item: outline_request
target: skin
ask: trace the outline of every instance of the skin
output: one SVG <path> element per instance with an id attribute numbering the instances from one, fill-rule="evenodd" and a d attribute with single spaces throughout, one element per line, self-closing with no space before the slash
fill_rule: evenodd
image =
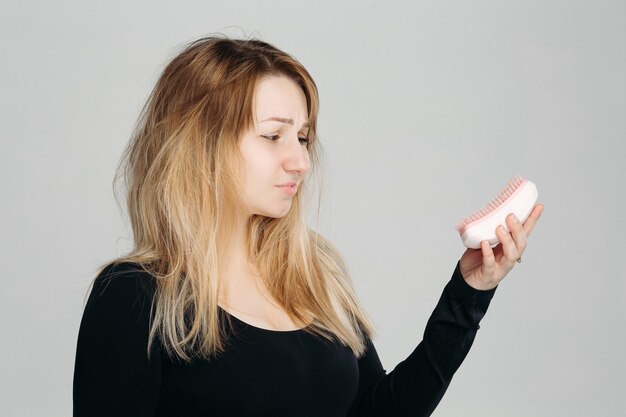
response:
<path id="1" fill-rule="evenodd" d="M 306 98 L 300 87 L 292 80 L 283 76 L 271 76 L 260 79 L 255 86 L 254 125 L 243 136 L 240 142 L 240 148 L 244 161 L 244 188 L 246 205 L 241 212 L 238 229 L 228 251 L 231 262 L 223 273 L 227 277 L 226 284 L 220 295 L 221 302 L 247 321 L 260 327 L 275 329 L 292 329 L 297 327 L 263 287 L 257 269 L 245 256 L 244 226 L 248 217 L 255 214 L 276 218 L 282 217 L 289 212 L 295 195 L 289 194 L 276 185 L 294 181 L 299 185 L 310 167 L 309 153 L 304 139 L 308 133 L 308 128 L 302 126 L 308 121 Z M 271 117 L 279 117 L 293 120 L 293 125 L 276 121 L 263 121 Z"/>
<path id="2" fill-rule="evenodd" d="M 293 181 L 299 185 L 310 166 L 309 152 L 302 138 L 306 138 L 309 129 L 301 126 L 307 122 L 307 111 L 305 95 L 298 85 L 290 79 L 282 76 L 272 76 L 260 79 L 255 87 L 254 124 L 243 136 L 239 145 L 244 161 L 244 189 L 246 206 L 241 212 L 237 237 L 232 247 L 232 258 L 241 264 L 245 264 L 244 226 L 248 217 L 255 214 L 278 218 L 287 214 L 291 207 L 294 196 L 277 187 L 277 185 Z M 294 125 L 277 121 L 263 121 L 271 117 L 280 117 L 294 120 Z"/>
<path id="3" fill-rule="evenodd" d="M 308 121 L 305 95 L 297 84 L 288 78 L 272 76 L 259 81 L 255 95 L 255 120 L 256 128 L 249 130 L 240 143 L 240 149 L 245 160 L 246 172 L 245 190 L 248 203 L 248 215 L 257 214 L 273 217 L 283 217 L 290 209 L 294 197 L 275 186 L 293 181 L 299 184 L 310 166 L 309 155 L 306 145 L 302 140 L 309 131 L 301 126 Z M 274 116 L 295 120 L 293 125 L 277 121 L 263 121 Z"/>

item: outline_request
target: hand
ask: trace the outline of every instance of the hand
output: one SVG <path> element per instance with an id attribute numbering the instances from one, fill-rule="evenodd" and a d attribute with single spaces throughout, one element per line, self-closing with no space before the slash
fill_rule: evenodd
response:
<path id="1" fill-rule="evenodd" d="M 482 242 L 480 249 L 467 249 L 460 259 L 460 272 L 468 284 L 474 288 L 481 290 L 488 290 L 496 287 L 517 262 L 517 259 L 521 257 L 526 247 L 528 238 L 544 208 L 543 204 L 537 204 L 523 225 L 511 214 L 506 217 L 507 226 L 510 232 L 506 232 L 497 227 L 496 234 L 500 243 L 492 249 L 486 241 Z"/>

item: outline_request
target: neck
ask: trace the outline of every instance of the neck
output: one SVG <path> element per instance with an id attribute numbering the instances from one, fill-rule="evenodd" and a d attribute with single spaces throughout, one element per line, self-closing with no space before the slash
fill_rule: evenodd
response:
<path id="1" fill-rule="evenodd" d="M 238 288 L 246 287 L 258 284 L 259 276 L 258 268 L 254 264 L 248 255 L 248 250 L 246 242 L 246 221 L 241 220 L 234 229 L 233 236 L 222 256 L 223 260 L 220 270 L 220 275 L 223 280 L 223 284 L 220 296 L 223 300 L 228 300 L 228 290 L 235 290 Z"/>

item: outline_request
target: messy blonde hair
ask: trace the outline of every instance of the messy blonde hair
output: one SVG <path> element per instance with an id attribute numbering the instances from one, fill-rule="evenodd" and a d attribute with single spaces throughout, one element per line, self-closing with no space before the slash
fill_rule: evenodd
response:
<path id="1" fill-rule="evenodd" d="M 123 178 L 134 243 L 131 252 L 101 266 L 100 273 L 109 266 L 131 261 L 153 276 L 156 282 L 147 354 L 157 334 L 168 355 L 189 361 L 195 356 L 207 358 L 224 350 L 225 333 L 218 320 L 218 300 L 224 251 L 234 232 L 237 207 L 242 207 L 242 161 L 238 142 L 253 123 L 253 94 L 256 83 L 262 77 L 277 75 L 288 77 L 301 87 L 306 97 L 309 126 L 308 143 L 312 171 L 317 172 L 321 150 L 316 131 L 319 104 L 317 87 L 307 70 L 292 56 L 263 41 L 256 39 L 232 39 L 225 36 L 207 36 L 187 44 L 164 69 L 141 112 L 114 179 Z M 329 339 L 336 338 L 360 357 L 366 348 L 364 336 L 373 337 L 374 324 L 359 304 L 346 263 L 338 251 L 328 240 L 308 227 L 304 219 L 308 189 L 307 182 L 303 181 L 288 213 L 279 219 L 253 214 L 246 224 L 246 241 L 249 257 L 257 265 L 261 278 L 273 297 L 296 322 L 311 323 L 304 331 Z M 318 219 L 321 196 L 320 191 L 317 209 Z"/>

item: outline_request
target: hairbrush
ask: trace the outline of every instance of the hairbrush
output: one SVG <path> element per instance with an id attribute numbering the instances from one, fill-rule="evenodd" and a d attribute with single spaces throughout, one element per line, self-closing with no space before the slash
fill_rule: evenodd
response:
<path id="1" fill-rule="evenodd" d="M 492 248 L 500 242 L 496 234 L 496 228 L 502 224 L 508 234 L 508 230 L 505 219 L 508 214 L 513 213 L 523 224 L 530 214 L 538 198 L 537 188 L 533 182 L 516 174 L 494 199 L 482 208 L 458 222 L 456 228 L 464 245 L 469 248 L 479 249 L 482 241 L 487 240 Z"/>

